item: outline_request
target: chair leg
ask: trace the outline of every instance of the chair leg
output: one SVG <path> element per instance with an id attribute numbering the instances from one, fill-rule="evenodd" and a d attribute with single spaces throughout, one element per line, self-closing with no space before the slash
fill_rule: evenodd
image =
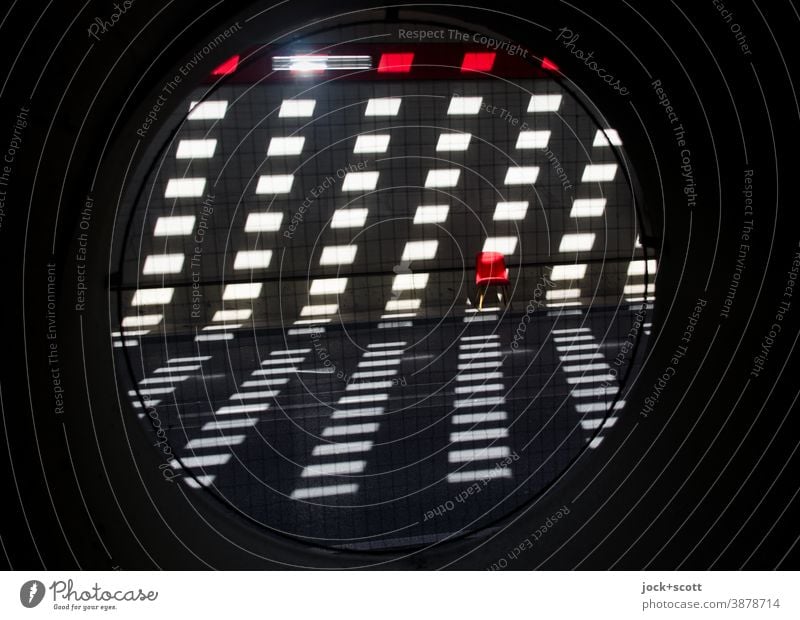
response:
<path id="1" fill-rule="evenodd" d="M 486 292 L 486 288 L 487 287 L 483 286 L 478 288 L 478 310 L 482 310 L 484 300 Z"/>
<path id="2" fill-rule="evenodd" d="M 502 289 L 503 293 L 502 297 L 504 305 L 508 308 L 510 307 L 510 298 L 508 292 L 508 287 L 503 285 Z"/>

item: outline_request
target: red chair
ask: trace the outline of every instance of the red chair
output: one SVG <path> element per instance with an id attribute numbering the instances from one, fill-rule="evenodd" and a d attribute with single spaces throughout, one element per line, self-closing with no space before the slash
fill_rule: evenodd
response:
<path id="1" fill-rule="evenodd" d="M 482 310 L 484 299 L 489 286 L 497 286 L 502 287 L 503 294 L 501 299 L 504 304 L 508 303 L 509 270 L 506 268 L 504 256 L 501 252 L 479 252 L 476 257 L 475 278 L 475 283 L 477 287 L 478 303 L 478 309 Z"/>

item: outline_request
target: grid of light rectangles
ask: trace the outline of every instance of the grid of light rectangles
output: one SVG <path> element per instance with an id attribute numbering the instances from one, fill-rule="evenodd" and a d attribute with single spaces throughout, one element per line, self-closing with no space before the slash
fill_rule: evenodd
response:
<path id="1" fill-rule="evenodd" d="M 633 198 L 623 170 L 622 139 L 613 129 L 598 127 L 570 94 L 552 79 L 498 80 L 483 76 L 474 79 L 365 81 L 282 80 L 254 86 L 226 85 L 175 114 L 176 136 L 144 182 L 143 203 L 130 205 L 131 223 L 116 280 L 124 309 L 113 342 L 132 364 L 129 393 L 135 407 L 156 408 L 175 453 L 168 465 L 190 486 L 208 488 L 267 527 L 319 544 L 364 549 L 421 545 L 488 524 L 535 496 L 587 446 L 595 449 L 625 409 L 619 379 L 638 361 L 632 352 L 616 363 L 631 333 L 650 333 L 646 311 L 653 299 L 656 264 L 639 245 Z M 506 306 L 491 289 L 482 311 L 476 308 L 474 265 L 478 251 L 501 251 L 509 268 L 511 303 Z"/>

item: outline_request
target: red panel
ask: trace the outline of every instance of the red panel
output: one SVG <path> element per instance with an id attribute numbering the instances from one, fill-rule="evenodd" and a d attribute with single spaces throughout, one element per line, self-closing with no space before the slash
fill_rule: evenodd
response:
<path id="1" fill-rule="evenodd" d="M 234 73 L 237 69 L 240 58 L 239 54 L 230 58 L 221 64 L 212 71 L 212 75 L 228 75 Z"/>
<path id="2" fill-rule="evenodd" d="M 552 61 L 546 57 L 542 61 L 541 66 L 543 70 L 550 71 L 559 71 L 559 67 Z"/>
<path id="3" fill-rule="evenodd" d="M 467 52 L 464 56 L 461 67 L 461 72 L 470 71 L 487 72 L 491 71 L 495 61 L 496 53 L 492 52 Z"/>
<path id="4" fill-rule="evenodd" d="M 384 53 L 381 57 L 377 70 L 380 73 L 405 73 L 410 72 L 414 57 L 414 53 Z"/>

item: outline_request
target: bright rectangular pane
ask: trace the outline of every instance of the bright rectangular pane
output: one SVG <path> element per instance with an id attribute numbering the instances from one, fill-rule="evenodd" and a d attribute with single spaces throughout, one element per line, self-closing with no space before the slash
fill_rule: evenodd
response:
<path id="1" fill-rule="evenodd" d="M 510 167 L 507 172 L 504 181 L 504 185 L 510 185 L 531 184 L 535 183 L 538 177 L 539 170 L 539 166 L 531 166 L 529 167 Z"/>
<path id="2" fill-rule="evenodd" d="M 223 294 L 223 300 L 253 299 L 258 297 L 262 288 L 262 283 L 238 283 L 236 284 L 230 284 L 225 286 Z"/>
<path id="3" fill-rule="evenodd" d="M 424 289 L 428 282 L 429 274 L 425 273 L 413 273 L 411 274 L 399 274 L 394 277 L 392 288 L 395 291 Z"/>
<path id="4" fill-rule="evenodd" d="M 306 317 L 317 316 L 324 316 L 333 314 L 337 312 L 338 308 L 338 304 L 322 304 L 318 305 L 309 305 L 305 306 L 301 309 L 300 316 Z"/>
<path id="5" fill-rule="evenodd" d="M 238 251 L 235 256 L 233 270 L 246 270 L 267 268 L 271 261 L 273 252 L 270 250 L 252 250 L 248 251 Z"/>
<path id="6" fill-rule="evenodd" d="M 496 221 L 515 221 L 522 220 L 525 218 L 529 204 L 528 201 L 517 201 L 513 202 L 499 202 L 496 207 L 493 218 Z"/>
<path id="7" fill-rule="evenodd" d="M 395 311 L 414 310 L 419 309 L 421 303 L 421 299 L 411 299 L 407 300 L 392 300 L 388 301 L 385 307 L 385 311 Z"/>
<path id="8" fill-rule="evenodd" d="M 417 208 L 413 221 L 414 224 L 439 223 L 446 221 L 449 210 L 449 205 L 422 205 Z"/>
<path id="9" fill-rule="evenodd" d="M 477 114 L 480 110 L 482 102 L 482 97 L 466 97 L 454 96 L 451 100 L 447 112 L 448 115 L 472 115 Z"/>
<path id="10" fill-rule="evenodd" d="M 406 243 L 401 259 L 401 261 L 409 261 L 433 259 L 436 255 L 438 247 L 438 241 L 434 240 L 428 240 L 426 241 L 412 241 Z"/>
<path id="11" fill-rule="evenodd" d="M 284 156 L 297 155 L 301 153 L 305 142 L 305 137 L 299 136 L 291 137 L 275 137 L 271 138 L 268 148 L 267 157 Z"/>
<path id="12" fill-rule="evenodd" d="M 158 325 L 163 319 L 163 314 L 150 314 L 148 315 L 139 315 L 126 317 L 122 318 L 121 327 L 125 328 L 130 327 L 140 327 Z"/>
<path id="13" fill-rule="evenodd" d="M 487 252 L 499 252 L 505 255 L 509 255 L 515 252 L 518 241 L 517 237 L 511 236 L 506 237 L 490 237 L 485 240 L 482 251 Z"/>
<path id="14" fill-rule="evenodd" d="M 587 164 L 584 170 L 581 181 L 584 182 L 596 182 L 613 181 L 615 177 L 617 169 L 617 164 Z"/>
<path id="15" fill-rule="evenodd" d="M 289 193 L 293 183 L 294 175 L 262 175 L 259 179 L 256 190 L 256 194 L 280 194 Z"/>
<path id="16" fill-rule="evenodd" d="M 187 117 L 190 120 L 216 120 L 223 119 L 226 113 L 228 102 L 223 100 L 214 100 L 216 101 L 191 102 L 190 111 Z"/>
<path id="17" fill-rule="evenodd" d="M 167 185 L 165 192 L 165 198 L 194 197 L 199 197 L 203 195 L 206 182 L 206 178 L 182 178 L 178 179 L 169 179 Z"/>
<path id="18" fill-rule="evenodd" d="M 636 275 L 645 275 L 645 266 L 649 276 L 655 274 L 657 265 L 655 259 L 650 259 L 648 260 L 637 260 L 630 263 L 627 273 L 629 276 Z"/>
<path id="19" fill-rule="evenodd" d="M 587 217 L 598 217 L 603 215 L 606 204 L 606 198 L 595 198 L 593 199 L 575 199 L 571 208 L 570 217 L 576 218 Z"/>
<path id="20" fill-rule="evenodd" d="M 281 118 L 306 118 L 312 116 L 315 108 L 316 101 L 312 99 L 290 99 L 288 100 L 283 100 L 278 115 Z"/>
<path id="21" fill-rule="evenodd" d="M 331 228 L 358 228 L 363 226 L 368 215 L 368 209 L 364 208 L 357 209 L 342 209 L 335 211 L 331 221 Z"/>
<path id="22" fill-rule="evenodd" d="M 398 114 L 401 102 L 401 98 L 377 98 L 368 100 L 365 112 L 365 116 L 394 116 Z"/>
<path id="23" fill-rule="evenodd" d="M 174 292 L 174 288 L 156 288 L 152 289 L 139 289 L 134 293 L 131 304 L 134 306 L 153 305 L 162 305 L 171 303 Z"/>
<path id="24" fill-rule="evenodd" d="M 518 149 L 534 149 L 539 148 L 541 149 L 547 147 L 551 133 L 549 130 L 538 130 L 536 131 L 521 131 L 519 135 L 515 146 Z"/>
<path id="25" fill-rule="evenodd" d="M 468 133 L 453 133 L 449 134 L 440 134 L 435 151 L 464 151 L 468 149 L 472 135 Z"/>
<path id="26" fill-rule="evenodd" d="M 548 290 L 546 293 L 546 300 L 558 300 L 575 299 L 580 297 L 580 289 L 555 289 L 553 290 Z"/>
<path id="27" fill-rule="evenodd" d="M 196 218 L 195 216 L 164 216 L 157 219 L 153 234 L 157 237 L 168 236 L 183 236 L 192 234 Z"/>
<path id="28" fill-rule="evenodd" d="M 583 278 L 586 272 L 587 266 L 586 264 L 571 264 L 569 265 L 560 265 L 554 266 L 550 275 L 550 279 L 555 281 L 574 280 Z"/>
<path id="29" fill-rule="evenodd" d="M 353 264 L 357 250 L 357 245 L 342 245 L 340 246 L 327 246 L 323 248 L 320 260 L 320 265 Z"/>
<path id="30" fill-rule="evenodd" d="M 217 311 L 213 316 L 212 321 L 217 322 L 232 322 L 248 320 L 252 314 L 252 310 L 248 308 L 249 309 L 223 310 Z"/>
<path id="31" fill-rule="evenodd" d="M 284 216 L 282 212 L 255 212 L 248 215 L 245 225 L 245 232 L 271 232 L 279 230 Z"/>
<path id="32" fill-rule="evenodd" d="M 596 233 L 577 233 L 573 234 L 565 234 L 562 238 L 559 248 L 559 252 L 569 252 L 588 251 L 592 249 L 595 241 Z"/>
<path id="33" fill-rule="evenodd" d="M 182 271 L 184 260 L 184 254 L 160 254 L 147 256 L 143 268 L 143 274 L 145 275 L 178 273 Z"/>
<path id="34" fill-rule="evenodd" d="M 281 108 L 278 114 L 278 118 L 307 118 L 314 115 L 314 107 L 318 103 L 313 99 L 284 99 L 281 104 Z"/>
<path id="35" fill-rule="evenodd" d="M 594 147 L 620 146 L 622 143 L 617 131 L 614 129 L 605 129 L 605 131 L 597 129 L 593 143 Z"/>
<path id="36" fill-rule="evenodd" d="M 630 295 L 634 294 L 638 295 L 642 295 L 646 293 L 652 295 L 655 291 L 655 287 L 653 283 L 647 284 L 634 284 L 626 285 L 623 291 L 625 295 Z"/>
<path id="37" fill-rule="evenodd" d="M 532 95 L 527 110 L 529 113 L 552 112 L 556 112 L 560 107 L 562 99 L 562 94 L 543 94 L 541 95 Z"/>
<path id="38" fill-rule="evenodd" d="M 446 187 L 453 187 L 457 184 L 460 174 L 460 169 L 444 169 L 440 170 L 429 170 L 425 182 L 425 187 L 431 188 Z"/>
<path id="39" fill-rule="evenodd" d="M 374 190 L 377 185 L 379 177 L 379 172 L 374 171 L 368 172 L 351 172 L 346 174 L 342 186 L 342 191 L 369 191 Z"/>
<path id="40" fill-rule="evenodd" d="M 198 139 L 196 140 L 181 140 L 178 145 L 176 156 L 177 159 L 194 159 L 209 158 L 213 157 L 216 147 L 217 139 Z"/>
<path id="41" fill-rule="evenodd" d="M 331 278 L 327 279 L 316 279 L 312 281 L 309 291 L 310 296 L 311 295 L 342 294 L 346 287 L 348 278 Z"/>

